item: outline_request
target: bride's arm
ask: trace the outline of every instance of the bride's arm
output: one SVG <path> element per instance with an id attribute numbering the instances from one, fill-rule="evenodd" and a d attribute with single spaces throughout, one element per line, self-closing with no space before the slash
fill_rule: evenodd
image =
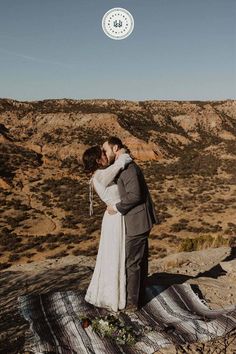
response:
<path id="1" fill-rule="evenodd" d="M 107 187 L 114 179 L 117 174 L 120 170 L 124 169 L 124 167 L 132 161 L 132 159 L 128 153 L 122 153 L 113 164 L 108 167 L 104 169 L 100 169 L 95 172 L 94 177 L 97 181 L 105 187 Z"/>

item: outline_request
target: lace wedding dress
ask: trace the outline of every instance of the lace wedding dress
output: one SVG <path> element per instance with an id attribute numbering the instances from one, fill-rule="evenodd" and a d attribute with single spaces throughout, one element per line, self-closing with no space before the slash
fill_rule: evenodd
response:
<path id="1" fill-rule="evenodd" d="M 125 263 L 125 227 L 123 215 L 118 212 L 112 216 L 105 210 L 102 222 L 100 240 L 95 268 L 88 288 L 85 296 L 85 300 L 93 305 L 115 311 L 116 312 L 120 309 L 124 309 L 126 304 L 126 286 Z M 104 169 L 98 169 L 90 180 L 90 186 L 93 187 L 103 202 L 110 205 L 114 205 L 120 201 L 117 185 L 113 181 L 119 171 L 132 161 L 131 157 L 126 153 L 120 155 L 114 164 Z"/>

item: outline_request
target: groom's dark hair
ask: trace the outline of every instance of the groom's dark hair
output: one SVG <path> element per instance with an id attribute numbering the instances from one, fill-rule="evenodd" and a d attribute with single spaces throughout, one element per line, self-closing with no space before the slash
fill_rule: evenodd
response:
<path id="1" fill-rule="evenodd" d="M 121 148 L 125 147 L 121 140 L 117 137 L 116 136 L 112 136 L 107 139 L 108 144 L 113 146 L 116 145 L 117 145 L 120 150 Z"/>
<path id="2" fill-rule="evenodd" d="M 124 148 L 126 149 L 127 153 L 131 154 L 130 150 L 126 145 L 122 143 L 121 139 L 117 138 L 119 137 L 113 136 L 109 136 L 111 137 L 108 137 L 107 141 L 109 145 L 113 145 L 111 146 L 117 145 L 119 149 Z M 134 159 L 133 154 L 131 157 Z"/>

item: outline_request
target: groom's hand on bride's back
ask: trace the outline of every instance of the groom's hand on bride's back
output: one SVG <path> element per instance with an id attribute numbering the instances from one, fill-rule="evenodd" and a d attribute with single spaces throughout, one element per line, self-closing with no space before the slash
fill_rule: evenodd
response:
<path id="1" fill-rule="evenodd" d="M 108 213 L 111 215 L 112 215 L 117 213 L 118 212 L 114 210 L 113 206 L 109 205 L 108 204 L 107 209 Z"/>

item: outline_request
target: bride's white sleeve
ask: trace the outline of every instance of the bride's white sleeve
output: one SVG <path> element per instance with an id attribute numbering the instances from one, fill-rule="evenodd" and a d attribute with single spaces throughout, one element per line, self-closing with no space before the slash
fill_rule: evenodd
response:
<path id="1" fill-rule="evenodd" d="M 94 178 L 101 184 L 105 187 L 107 187 L 114 179 L 120 170 L 124 169 L 124 167 L 132 161 L 132 159 L 128 153 L 122 153 L 118 158 L 113 164 L 108 167 L 104 169 L 100 169 L 95 172 Z"/>

